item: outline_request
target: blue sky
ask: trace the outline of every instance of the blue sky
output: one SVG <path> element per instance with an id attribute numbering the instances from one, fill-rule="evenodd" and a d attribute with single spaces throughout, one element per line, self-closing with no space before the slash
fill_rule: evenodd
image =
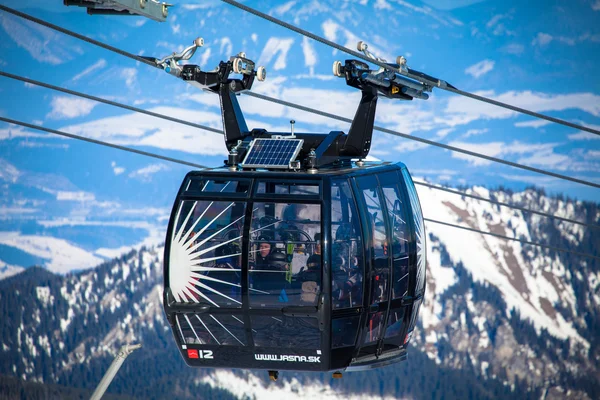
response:
<path id="1" fill-rule="evenodd" d="M 397 55 L 407 56 L 409 66 L 450 82 L 457 87 L 529 109 L 600 129 L 600 0 L 564 2 L 470 1 L 429 0 L 423 1 L 365 0 L 357 1 L 248 1 L 244 3 L 353 49 L 358 40 L 365 40 L 376 54 L 394 60 Z M 256 82 L 253 91 L 352 118 L 361 94 L 330 74 L 332 62 L 351 57 L 216 0 L 176 2 L 165 24 L 138 17 L 88 16 L 83 8 L 62 6 L 62 2 L 0 0 L 3 4 L 134 53 L 161 57 L 190 44 L 199 35 L 207 42 L 191 61 L 209 70 L 240 50 L 268 69 L 267 82 Z M 9 228 L 56 236 L 59 227 L 75 221 L 116 221 L 165 226 L 175 191 L 188 168 L 0 123 L 0 159 L 3 188 L 1 216 Z M 0 70 L 122 102 L 221 129 L 217 96 L 201 92 L 156 69 L 0 12 Z M 436 89 L 428 101 L 403 102 L 380 99 L 376 124 L 398 131 L 600 183 L 600 136 L 539 120 Z M 208 165 L 220 165 L 225 154 L 221 136 L 211 133 L 62 94 L 0 77 L 0 115 Z M 519 190 L 532 183 L 549 191 L 598 202 L 599 190 L 471 158 L 376 131 L 371 155 L 382 159 L 405 162 L 415 176 L 450 185 L 502 185 Z M 324 132 L 349 129 L 349 125 L 241 96 L 240 101 L 250 127 L 288 131 L 290 118 L 296 120 L 296 131 Z M 127 245 L 144 238 L 139 224 L 125 240 L 89 238 L 89 247 Z"/>

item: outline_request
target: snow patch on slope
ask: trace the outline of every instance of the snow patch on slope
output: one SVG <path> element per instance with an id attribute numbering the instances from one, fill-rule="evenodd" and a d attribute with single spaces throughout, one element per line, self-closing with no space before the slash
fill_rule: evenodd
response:
<path id="1" fill-rule="evenodd" d="M 290 380 L 284 379 L 281 383 L 265 385 L 257 376 L 249 373 L 245 377 L 240 377 L 229 371 L 221 370 L 217 370 L 210 374 L 196 380 L 195 384 L 207 384 L 213 388 L 219 388 L 227 390 L 240 399 L 252 398 L 268 400 L 271 399 L 275 400 L 284 399 L 288 400 L 301 399 L 334 399 L 336 400 L 342 398 L 356 400 L 361 399 L 370 398 L 371 396 L 349 394 L 336 391 L 328 385 L 320 383 L 306 384 L 301 384 L 295 377 Z M 387 396 L 380 399 L 397 399 L 393 396 Z"/>
<path id="2" fill-rule="evenodd" d="M 57 273 L 66 273 L 74 269 L 88 269 L 96 266 L 104 261 L 79 247 L 70 243 L 65 240 L 45 236 L 23 235 L 18 232 L 6 232 L 0 232 L 0 244 L 10 246 L 47 260 L 44 264 L 50 271 Z"/>
<path id="3" fill-rule="evenodd" d="M 453 265 L 461 262 L 476 282 L 482 283 L 487 282 L 499 289 L 507 306 L 507 316 L 512 309 L 517 309 L 523 319 L 530 319 L 538 332 L 545 327 L 551 335 L 561 339 L 572 338 L 588 347 L 589 343 L 578 333 L 572 322 L 568 322 L 561 314 L 555 311 L 554 304 L 560 303 L 576 312 L 574 291 L 572 286 L 564 283 L 565 267 L 558 257 L 550 257 L 547 251 L 528 246 L 524 249 L 522 243 L 509 241 L 428 222 L 426 231 L 436 236 L 445 246 Z M 467 200 L 463 197 L 418 186 L 419 197 L 427 218 L 459 225 L 505 236 L 521 238 L 532 241 L 530 229 L 521 212 L 475 200 Z M 428 253 L 432 258 L 428 264 L 428 283 L 434 285 L 436 295 L 444 291 L 453 275 L 447 274 L 444 267 L 433 257 L 440 257 L 430 248 Z M 425 306 L 422 312 L 424 326 L 436 325 L 442 305 L 436 303 L 432 306 Z M 489 191 L 484 188 L 476 187 L 471 191 L 482 197 L 489 197 Z M 523 253 L 532 256 L 532 261 L 524 260 Z M 500 199 L 501 201 L 514 202 L 510 199 Z"/>

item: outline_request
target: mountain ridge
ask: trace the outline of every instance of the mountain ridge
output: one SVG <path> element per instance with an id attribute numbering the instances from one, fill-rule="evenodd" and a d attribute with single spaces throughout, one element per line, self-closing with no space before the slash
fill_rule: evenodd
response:
<path id="1" fill-rule="evenodd" d="M 231 391 L 225 383 L 235 381 L 240 388 L 271 396 L 294 393 L 304 386 L 325 398 L 358 393 L 365 396 L 424 398 L 452 393 L 457 397 L 492 398 L 535 397 L 546 391 L 546 398 L 592 398 L 600 392 L 598 362 L 600 356 L 598 283 L 593 279 L 600 269 L 595 261 L 584 261 L 573 255 L 485 238 L 480 235 L 452 233 L 473 247 L 477 245 L 491 253 L 480 259 L 477 271 L 447 238 L 448 232 L 428 225 L 428 286 L 418 328 L 409 349 L 409 361 L 392 367 L 365 373 L 346 374 L 341 384 L 322 374 L 290 374 L 276 387 L 269 386 L 265 377 L 247 371 L 193 370 L 185 365 L 175 346 L 162 309 L 162 246 L 135 250 L 90 270 L 60 276 L 37 266 L 0 281 L 1 318 L 8 323 L 2 325 L 2 357 L 0 373 L 18 377 L 23 380 L 91 388 L 97 384 L 118 348 L 124 343 L 141 342 L 145 346 L 128 358 L 119 374 L 127 377 L 110 387 L 113 393 L 152 397 L 164 395 L 169 385 L 178 387 L 178 397 L 187 398 L 197 393 L 208 393 L 225 398 L 243 398 L 241 391 Z M 520 212 L 503 210 L 460 196 L 450 198 L 418 189 L 425 209 L 457 223 L 466 221 L 481 228 L 503 222 L 513 226 L 509 230 L 535 241 L 550 240 L 559 247 L 574 246 L 584 252 L 594 252 L 598 237 L 556 221 L 544 222 Z M 487 192 L 489 196 L 504 201 L 540 202 L 550 212 L 558 212 L 569 218 L 583 218 L 594 223 L 592 215 L 600 215 L 597 205 L 545 197 L 543 193 L 531 190 L 527 193 Z M 506 254 L 516 258 L 521 277 L 511 280 L 508 271 L 517 272 L 503 258 Z M 511 307 L 511 294 L 528 298 L 529 308 Z M 151 390 L 137 388 L 143 375 L 155 378 Z M 553 333 L 562 324 L 575 330 L 577 335 L 558 336 Z M 539 321 L 529 321 L 522 311 L 546 316 Z M 529 293 L 515 291 L 524 280 L 528 282 Z M 402 384 L 415 379 L 427 383 L 427 387 Z M 562 293 L 556 300 L 549 295 L 553 291 Z M 550 308 L 538 299 L 549 297 Z M 441 389 L 426 392 L 433 384 Z M 474 188 L 480 194 L 487 189 Z M 493 275 L 494 269 L 505 272 Z"/>

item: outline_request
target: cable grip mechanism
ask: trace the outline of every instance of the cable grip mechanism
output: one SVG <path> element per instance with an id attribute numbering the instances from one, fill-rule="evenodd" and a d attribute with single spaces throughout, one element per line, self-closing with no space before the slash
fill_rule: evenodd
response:
<path id="1" fill-rule="evenodd" d="M 180 52 L 174 52 L 170 55 L 163 58 L 159 60 L 155 60 L 157 66 L 163 69 L 168 73 L 177 77 L 181 77 L 182 67 L 180 64 L 179 66 L 179 61 L 184 60 L 189 60 L 195 53 L 198 48 L 204 46 L 204 39 L 201 37 L 197 37 L 194 41 L 192 45 L 187 47 Z"/>

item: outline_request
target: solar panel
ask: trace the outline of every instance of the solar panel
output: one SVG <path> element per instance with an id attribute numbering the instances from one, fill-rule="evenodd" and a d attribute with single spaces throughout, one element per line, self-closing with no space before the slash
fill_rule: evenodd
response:
<path id="1" fill-rule="evenodd" d="M 295 160 L 302 147 L 303 139 L 286 139 L 258 138 L 253 141 L 242 164 L 243 167 L 252 168 L 289 168 L 289 163 Z"/>

